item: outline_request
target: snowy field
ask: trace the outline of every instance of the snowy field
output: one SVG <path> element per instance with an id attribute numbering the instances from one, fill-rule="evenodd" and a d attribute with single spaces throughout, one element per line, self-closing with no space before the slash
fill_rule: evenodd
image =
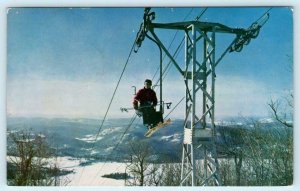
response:
<path id="1" fill-rule="evenodd" d="M 85 166 L 79 166 L 80 162 L 85 162 L 84 160 L 76 159 L 69 157 L 59 157 L 51 159 L 52 164 L 56 163 L 60 169 L 71 171 L 74 172 L 60 177 L 61 186 L 124 186 L 125 182 L 123 179 L 118 180 L 109 178 L 102 177 L 103 175 L 107 175 L 113 173 L 125 173 L 126 163 L 117 163 L 105 162 L 97 163 Z M 7 155 L 7 161 L 13 160 Z M 20 159 L 17 157 L 13 157 L 15 161 Z"/>
<path id="2" fill-rule="evenodd" d="M 122 163 L 109 163 L 111 162 L 104 163 L 104 162 L 93 164 L 86 166 L 78 166 L 80 162 L 80 160 L 74 160 L 73 158 L 67 157 L 60 157 L 57 161 L 60 167 L 61 168 L 67 170 L 72 170 L 75 172 L 61 177 L 63 182 L 68 181 L 69 183 L 65 186 L 124 186 L 125 181 L 102 177 L 104 175 L 110 174 L 113 173 L 123 173 L 125 172 L 126 164 Z"/>

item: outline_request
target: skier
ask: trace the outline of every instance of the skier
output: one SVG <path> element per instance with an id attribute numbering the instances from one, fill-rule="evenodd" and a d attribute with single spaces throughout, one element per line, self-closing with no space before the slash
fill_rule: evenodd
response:
<path id="1" fill-rule="evenodd" d="M 133 103 L 133 108 L 135 109 L 138 116 L 143 116 L 143 121 L 144 125 L 150 129 L 154 127 L 158 122 L 162 121 L 161 117 L 157 113 L 155 109 L 155 107 L 157 104 L 157 97 L 155 91 L 151 89 L 152 84 L 152 80 L 146 79 L 144 83 L 144 88 L 143 88 L 139 90 L 134 98 Z"/>

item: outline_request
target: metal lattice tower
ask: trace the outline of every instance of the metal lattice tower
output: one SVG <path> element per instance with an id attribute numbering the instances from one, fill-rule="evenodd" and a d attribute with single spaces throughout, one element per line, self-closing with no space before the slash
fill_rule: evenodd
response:
<path id="1" fill-rule="evenodd" d="M 215 80 L 216 76 L 215 69 L 227 52 L 240 52 L 244 45 L 249 44 L 252 39 L 257 37 L 260 29 L 270 16 L 267 14 L 258 21 L 254 23 L 247 29 L 241 29 L 231 28 L 218 23 L 214 23 L 194 21 L 171 23 L 153 23 L 155 16 L 154 12 L 150 12 L 150 8 L 145 8 L 144 21 L 142 24 L 136 40 L 136 47 L 135 51 L 137 51 L 146 36 L 150 38 L 147 33 L 150 32 L 157 45 L 162 49 L 182 76 L 186 87 L 186 100 L 185 119 L 183 127 L 184 131 L 184 137 L 182 149 L 181 186 L 188 185 L 194 186 L 209 185 L 221 186 L 219 167 L 216 144 L 215 113 Z M 185 37 L 185 66 L 180 66 L 155 33 L 153 29 L 163 29 L 180 30 L 184 31 Z M 216 33 L 226 33 L 235 35 L 231 43 L 217 59 L 216 56 Z"/>
<path id="2" fill-rule="evenodd" d="M 215 83 L 215 27 L 211 33 L 202 30 L 195 24 L 191 24 L 189 33 L 185 34 L 185 73 L 184 78 L 186 86 L 186 110 L 184 128 L 184 138 L 182 156 L 181 185 L 208 185 L 211 179 L 213 180 L 215 185 L 221 185 L 216 148 L 214 138 L 215 138 L 214 117 L 215 109 L 214 105 Z M 197 170 L 196 158 L 200 157 L 204 157 L 203 170 L 204 181 L 200 183 L 197 173 L 200 169 Z M 199 56 L 197 50 L 197 43 L 202 43 L 203 54 Z M 196 149 L 200 151 L 201 156 L 197 156 Z M 207 129 L 207 122 L 210 122 L 211 127 Z M 198 100 L 199 94 L 202 95 L 202 99 Z M 211 72 L 207 73 L 208 68 L 210 68 Z"/>

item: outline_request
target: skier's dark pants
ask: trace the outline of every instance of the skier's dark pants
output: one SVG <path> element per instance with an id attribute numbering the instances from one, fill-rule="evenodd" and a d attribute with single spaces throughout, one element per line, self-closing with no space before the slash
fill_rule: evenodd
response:
<path id="1" fill-rule="evenodd" d="M 162 116 L 161 112 L 156 112 L 154 108 L 150 106 L 149 107 L 143 106 L 142 105 L 140 110 L 143 114 L 143 123 L 144 125 L 148 125 L 153 127 L 160 122 L 163 122 Z"/>

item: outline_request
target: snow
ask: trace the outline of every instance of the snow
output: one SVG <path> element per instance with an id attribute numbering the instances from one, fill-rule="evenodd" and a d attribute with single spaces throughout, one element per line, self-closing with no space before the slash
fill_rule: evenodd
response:
<path id="1" fill-rule="evenodd" d="M 77 159 L 70 157 L 59 157 L 55 158 L 51 158 L 49 162 L 53 164 L 56 163 L 58 167 L 63 170 L 73 171 L 74 172 L 60 177 L 62 182 L 65 180 L 70 183 L 64 186 L 124 186 L 125 182 L 124 180 L 119 180 L 108 178 L 101 177 L 104 175 L 115 173 L 125 173 L 126 165 L 125 163 L 105 162 L 97 163 L 85 166 L 79 166 L 80 163 L 87 162 L 87 160 L 83 159 Z M 12 162 L 12 158 L 7 155 L 6 160 Z M 20 160 L 17 156 L 14 160 Z"/>
<path id="2" fill-rule="evenodd" d="M 121 127 L 110 127 L 112 128 L 105 129 L 101 131 L 102 132 L 98 134 L 100 135 L 88 134 L 90 135 L 85 135 L 85 137 L 81 138 L 75 138 L 75 139 L 89 143 L 93 143 L 94 142 L 99 141 L 104 138 L 104 136 L 108 135 L 115 132 L 122 132 L 122 129 L 125 129 Z"/>
<path id="3" fill-rule="evenodd" d="M 126 164 L 125 163 L 105 162 L 97 163 L 86 166 L 78 166 L 80 160 L 74 160 L 70 158 L 65 158 L 64 156 L 59 163 L 62 165 L 61 168 L 67 170 L 73 170 L 74 173 L 73 173 L 66 175 L 60 177 L 63 179 L 70 180 L 69 184 L 66 186 L 124 186 L 125 182 L 124 180 L 117 180 L 109 178 L 107 178 L 101 177 L 106 174 L 117 173 L 124 173 L 126 168 Z"/>
<path id="4" fill-rule="evenodd" d="M 264 119 L 260 119 L 259 122 L 262 123 L 270 123 L 274 122 L 274 119 L 270 118 L 262 118 Z"/>
<path id="5" fill-rule="evenodd" d="M 55 159 L 58 164 L 58 168 L 66 169 L 73 168 L 79 166 L 80 162 L 84 162 L 84 161 L 76 159 L 74 159 L 71 157 L 58 157 L 56 159 L 54 158 L 53 157 L 52 161 L 55 162 Z"/>
<path id="6" fill-rule="evenodd" d="M 168 141 L 171 137 L 172 139 L 173 135 L 168 135 L 170 136 L 163 136 L 162 135 L 161 140 L 167 140 Z"/>
<path id="7" fill-rule="evenodd" d="M 176 142 L 174 143 L 179 142 L 181 141 L 180 137 L 181 139 L 181 134 L 177 134 L 179 133 L 176 134 L 167 136 L 162 136 L 160 139 L 164 141 Z"/>
<path id="8" fill-rule="evenodd" d="M 230 121 L 217 121 L 216 120 L 215 125 L 227 126 L 240 125 L 244 125 L 240 122 Z"/>
<path id="9" fill-rule="evenodd" d="M 107 148 L 106 147 L 105 151 L 108 152 L 113 150 L 114 148 L 114 146 L 112 146 Z"/>
<path id="10" fill-rule="evenodd" d="M 122 132 L 123 129 L 124 131 L 124 127 L 116 126 L 118 127 L 110 127 L 106 129 L 102 130 L 103 131 L 99 134 L 101 135 L 105 135 L 110 134 L 114 132 Z"/>
<path id="11" fill-rule="evenodd" d="M 92 142 L 98 141 L 104 138 L 100 136 L 97 137 L 97 140 L 94 139 L 96 139 L 96 135 L 87 135 L 83 138 L 75 138 L 75 139 L 89 143 L 94 143 Z"/>
<path id="12" fill-rule="evenodd" d="M 93 155 L 100 153 L 99 151 L 93 150 L 92 150 L 90 154 Z"/>
<path id="13" fill-rule="evenodd" d="M 46 138 L 46 136 L 45 135 L 40 133 L 40 134 L 37 135 L 41 138 Z"/>
<path id="14" fill-rule="evenodd" d="M 7 134 L 9 135 L 10 134 L 18 133 L 20 131 L 16 130 L 7 130 Z"/>

